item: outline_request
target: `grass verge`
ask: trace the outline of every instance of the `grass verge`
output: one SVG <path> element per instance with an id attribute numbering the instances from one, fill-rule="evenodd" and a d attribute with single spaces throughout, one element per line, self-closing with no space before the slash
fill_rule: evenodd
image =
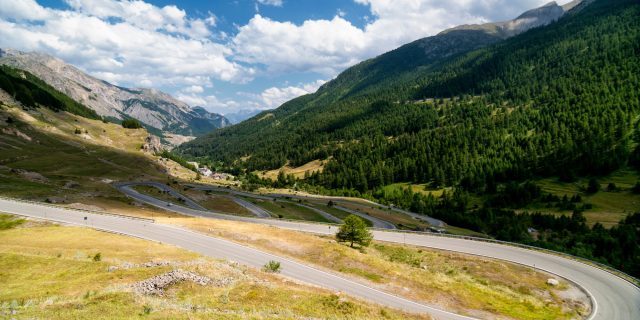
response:
<path id="1" fill-rule="evenodd" d="M 460 313 L 482 318 L 545 319 L 569 319 L 578 318 L 589 313 L 589 299 L 579 290 L 563 280 L 560 287 L 549 287 L 545 282 L 551 275 L 535 271 L 529 268 L 500 261 L 429 249 L 376 242 L 373 246 L 362 251 L 354 250 L 337 243 L 330 237 L 322 237 L 266 226 L 236 222 L 186 218 L 172 220 L 171 222 L 202 232 L 310 263 L 325 269 L 339 272 L 357 281 L 416 300 Z"/>
<path id="2" fill-rule="evenodd" d="M 83 228 L 33 224 L 28 227 L 0 231 L 0 309 L 0 314 L 18 318 L 73 319 L 130 319 L 147 317 L 161 319 L 296 319 L 304 318 L 327 319 L 428 319 L 428 316 L 416 316 L 377 306 L 319 289 L 291 282 L 282 277 L 218 260 L 207 259 L 190 252 L 170 246 Z M 145 296 L 132 291 L 131 284 L 172 270 L 175 266 L 214 279 L 214 285 L 200 286 L 190 282 L 175 284 L 168 288 L 163 296 Z M 139 264 L 160 259 L 170 265 L 145 267 Z M 120 266 L 120 268 L 109 271 L 110 266 Z M 99 262 L 94 258 L 98 252 L 101 257 Z"/>

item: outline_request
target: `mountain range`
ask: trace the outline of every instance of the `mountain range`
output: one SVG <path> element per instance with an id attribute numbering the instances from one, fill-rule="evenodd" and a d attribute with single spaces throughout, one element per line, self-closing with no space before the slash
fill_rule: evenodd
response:
<path id="1" fill-rule="evenodd" d="M 183 154 L 198 157 L 209 157 L 231 163 L 241 158 L 249 159 L 245 164 L 252 169 L 264 170 L 278 168 L 286 164 L 299 165 L 332 154 L 330 144 L 346 138 L 335 133 L 339 130 L 354 125 L 371 103 L 377 100 L 395 101 L 412 99 L 416 89 L 431 81 L 430 77 L 448 62 L 469 52 L 497 44 L 531 29 L 545 26 L 586 5 L 580 1 L 574 1 L 562 6 L 554 2 L 526 12 L 512 20 L 503 22 L 459 26 L 442 32 L 437 35 L 420 39 L 372 59 L 360 63 L 344 71 L 333 80 L 323 85 L 316 93 L 293 99 L 275 110 L 264 112 L 235 126 L 214 132 L 182 146 Z M 362 127 L 359 134 L 366 135 L 368 130 Z"/>
<path id="2" fill-rule="evenodd" d="M 128 118 L 135 118 L 156 134 L 167 133 L 188 136 L 198 136 L 209 132 L 215 129 L 230 125 L 229 121 L 222 115 L 211 113 L 202 108 L 193 108 L 165 93 L 154 89 L 133 89 L 117 86 L 91 76 L 57 58 L 45 54 L 34 52 L 24 52 L 8 49 L 0 49 L 0 64 L 27 71 L 41 79 L 59 91 L 95 111 L 99 116 L 116 122 Z"/>

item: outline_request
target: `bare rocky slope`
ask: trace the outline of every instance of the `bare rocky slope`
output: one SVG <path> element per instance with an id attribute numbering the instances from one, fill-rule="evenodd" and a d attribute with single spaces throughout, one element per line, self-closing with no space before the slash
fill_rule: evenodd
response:
<path id="1" fill-rule="evenodd" d="M 0 49 L 0 64 L 28 71 L 78 102 L 92 109 L 99 115 L 111 120 L 120 120 L 128 118 L 136 118 L 150 129 L 157 129 L 158 133 L 162 132 L 190 136 L 198 136 L 209 132 L 215 129 L 230 125 L 229 121 L 222 115 L 210 113 L 201 108 L 193 108 L 165 93 L 154 89 L 130 89 L 117 86 L 91 76 L 57 58 L 45 54 L 34 52 L 24 52 L 8 49 Z"/>

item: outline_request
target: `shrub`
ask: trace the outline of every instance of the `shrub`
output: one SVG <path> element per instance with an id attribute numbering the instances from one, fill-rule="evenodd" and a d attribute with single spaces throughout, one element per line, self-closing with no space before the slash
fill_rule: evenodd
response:
<path id="1" fill-rule="evenodd" d="M 588 185 L 586 191 L 591 194 L 596 193 L 600 190 L 600 185 L 598 181 L 594 178 L 591 178 L 588 183 Z"/>
<path id="2" fill-rule="evenodd" d="M 96 253 L 93 258 L 93 261 L 97 262 L 101 261 L 101 253 Z"/>
<path id="3" fill-rule="evenodd" d="M 143 313 L 144 315 L 148 315 L 150 314 L 152 310 L 151 306 L 146 305 L 144 306 L 143 307 Z"/>
<path id="4" fill-rule="evenodd" d="M 26 221 L 23 219 L 18 219 L 13 216 L 9 215 L 0 214 L 0 230 L 6 230 L 11 229 L 24 223 Z"/>
<path id="5" fill-rule="evenodd" d="M 263 271 L 273 273 L 279 273 L 281 270 L 281 266 L 280 262 L 272 260 L 271 260 L 263 266 Z"/>
<path id="6" fill-rule="evenodd" d="M 136 119 L 130 118 L 132 119 L 127 119 L 123 120 L 121 124 L 123 128 L 132 129 L 137 129 L 142 128 L 142 124 Z"/>

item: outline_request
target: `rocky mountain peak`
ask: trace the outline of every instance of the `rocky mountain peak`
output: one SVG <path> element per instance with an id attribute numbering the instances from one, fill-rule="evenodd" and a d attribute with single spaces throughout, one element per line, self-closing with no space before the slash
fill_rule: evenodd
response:
<path id="1" fill-rule="evenodd" d="M 220 115 L 210 113 L 205 110 L 195 112 L 190 106 L 159 90 L 150 88 L 133 89 L 117 86 L 89 75 L 58 58 L 46 54 L 35 52 L 23 52 L 11 49 L 0 49 L 0 64 L 28 71 L 78 102 L 94 110 L 97 114 L 107 118 L 116 119 L 136 118 L 147 126 L 162 132 L 191 136 L 195 136 L 207 133 L 215 129 L 229 125 L 229 121 Z"/>
<path id="2" fill-rule="evenodd" d="M 456 31 L 463 30 L 482 31 L 488 34 L 496 36 L 504 39 L 526 31 L 533 28 L 547 25 L 561 18 L 564 14 L 572 9 L 582 2 L 582 0 L 575 0 L 563 6 L 558 5 L 555 1 L 550 2 L 540 7 L 529 10 L 523 13 L 515 19 L 506 21 L 490 23 L 469 25 L 464 25 L 443 31 L 440 35 L 447 34 Z"/>

